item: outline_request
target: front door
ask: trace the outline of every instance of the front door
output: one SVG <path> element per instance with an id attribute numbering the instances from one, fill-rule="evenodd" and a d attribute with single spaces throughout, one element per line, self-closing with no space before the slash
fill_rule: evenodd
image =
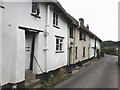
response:
<path id="1" fill-rule="evenodd" d="M 69 64 L 72 64 L 72 47 L 70 47 L 69 50 Z"/>
<path id="2" fill-rule="evenodd" d="M 25 46 L 26 52 L 26 60 L 25 69 L 28 70 L 32 70 L 33 68 L 33 64 L 34 50 L 35 37 L 35 33 L 30 32 L 26 31 L 25 33 L 26 47 Z"/>

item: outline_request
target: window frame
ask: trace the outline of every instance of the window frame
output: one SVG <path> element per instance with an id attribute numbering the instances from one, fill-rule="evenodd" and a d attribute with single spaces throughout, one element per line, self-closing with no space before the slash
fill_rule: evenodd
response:
<path id="1" fill-rule="evenodd" d="M 31 15 L 37 18 L 41 18 L 40 15 L 40 6 L 38 2 L 32 2 L 32 11 Z"/>
<path id="2" fill-rule="evenodd" d="M 57 14 L 54 10 L 53 13 L 53 26 L 59 29 L 61 28 L 57 25 L 59 25 L 59 21 L 58 23 L 59 20 L 59 17 L 58 12 Z"/>
<path id="3" fill-rule="evenodd" d="M 81 31 L 79 33 L 79 40 L 83 40 L 86 41 L 86 33 Z"/>
<path id="4" fill-rule="evenodd" d="M 63 53 L 64 51 L 63 52 L 63 47 L 64 37 L 55 36 L 56 38 L 56 53 Z M 58 40 L 58 41 L 57 42 L 57 40 Z"/>

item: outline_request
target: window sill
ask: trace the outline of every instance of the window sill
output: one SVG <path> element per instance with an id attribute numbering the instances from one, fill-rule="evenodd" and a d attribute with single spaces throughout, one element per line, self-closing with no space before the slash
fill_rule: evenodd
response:
<path id="1" fill-rule="evenodd" d="M 52 26 L 59 29 L 60 29 L 60 27 L 55 25 Z"/>
<path id="2" fill-rule="evenodd" d="M 40 19 L 41 17 L 39 15 L 31 14 L 33 16 Z"/>
<path id="3" fill-rule="evenodd" d="M 64 53 L 64 51 L 57 51 L 54 53 Z"/>
<path id="4" fill-rule="evenodd" d="M 74 37 L 70 37 L 68 38 L 74 39 Z"/>
<path id="5" fill-rule="evenodd" d="M 0 8 L 4 8 L 2 9 L 6 8 L 4 6 L 0 6 Z"/>

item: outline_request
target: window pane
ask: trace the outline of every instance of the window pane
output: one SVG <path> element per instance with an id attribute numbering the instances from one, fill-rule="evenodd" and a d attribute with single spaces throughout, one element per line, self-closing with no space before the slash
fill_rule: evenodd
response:
<path id="1" fill-rule="evenodd" d="M 59 50 L 59 45 L 56 45 L 56 50 Z"/>
<path id="2" fill-rule="evenodd" d="M 55 11 L 53 14 L 53 19 L 55 19 Z"/>
<path id="3" fill-rule="evenodd" d="M 55 25 L 55 19 L 53 19 L 53 25 Z"/>
<path id="4" fill-rule="evenodd" d="M 74 28 L 70 27 L 70 38 L 73 38 L 73 29 Z"/>
<path id="5" fill-rule="evenodd" d="M 56 26 L 58 26 L 58 21 L 56 19 Z"/>
<path id="6" fill-rule="evenodd" d="M 58 14 L 56 14 L 56 20 L 58 20 Z"/>
<path id="7" fill-rule="evenodd" d="M 60 51 L 62 51 L 62 44 L 60 44 Z"/>
<path id="8" fill-rule="evenodd" d="M 59 44 L 59 39 L 56 39 L 56 44 Z"/>
<path id="9" fill-rule="evenodd" d="M 37 2 L 32 2 L 32 13 L 36 13 L 37 6 Z"/>
<path id="10" fill-rule="evenodd" d="M 63 42 L 62 38 L 61 40 L 60 38 L 60 42 Z"/>

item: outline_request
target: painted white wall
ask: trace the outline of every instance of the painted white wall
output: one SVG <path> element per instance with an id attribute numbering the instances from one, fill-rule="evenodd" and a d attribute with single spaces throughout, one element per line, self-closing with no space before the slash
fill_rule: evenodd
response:
<path id="1" fill-rule="evenodd" d="M 2 8 L 0 8 L 0 85 L 1 87 L 2 77 Z M 1 0 L 0 1 L 0 6 L 1 4 Z"/>
<path id="2" fill-rule="evenodd" d="M 95 38 L 92 38 L 91 36 L 90 41 L 91 46 L 90 51 L 90 58 L 94 57 L 94 52 L 95 42 Z"/>
<path id="3" fill-rule="evenodd" d="M 41 19 L 37 19 L 30 15 L 31 13 L 32 3 L 30 2 L 18 3 L 12 2 L 14 3 L 4 2 L 5 10 L 3 12 L 3 33 L 2 31 L 3 37 L 3 47 L 2 45 L 3 53 L 3 63 L 2 61 L 3 68 L 3 72 L 2 74 L 4 75 L 2 83 L 2 85 L 9 83 L 16 83 L 21 81 L 25 79 L 25 45 L 25 31 L 17 28 L 19 27 L 17 26 L 22 26 L 30 28 L 34 28 L 39 30 L 43 30 L 45 29 L 46 19 L 46 9 L 45 5 L 41 4 Z M 37 53 L 41 52 L 43 56 L 39 56 L 39 57 L 43 57 L 42 58 L 38 58 L 40 63 L 44 61 L 44 59 L 43 58 L 44 56 L 43 48 L 44 44 L 43 40 L 41 42 L 41 37 L 43 38 L 43 35 L 39 34 L 40 36 L 39 37 L 40 43 L 42 42 L 43 42 L 42 45 L 40 44 L 40 47 L 39 47 L 41 51 L 40 51 L 36 49 L 38 51 L 34 52 Z M 37 37 L 36 41 L 38 39 Z M 44 64 L 43 65 L 44 67 Z"/>
<path id="4" fill-rule="evenodd" d="M 67 65 L 67 32 L 68 28 L 67 21 L 63 18 L 64 17 L 60 15 L 60 13 L 58 13 L 59 15 L 58 22 L 58 27 L 59 25 L 60 29 L 58 29 L 54 27 L 53 26 L 53 11 L 51 8 L 50 14 L 50 18 L 49 22 L 50 20 L 49 24 L 50 22 L 49 33 L 49 40 L 48 44 L 49 42 L 49 46 L 48 49 L 49 47 L 48 56 L 47 67 L 47 71 L 54 70 L 56 69 L 64 66 Z M 55 53 L 56 51 L 56 39 L 55 35 L 59 36 L 64 37 L 63 42 L 63 49 L 64 53 Z"/>
<path id="5" fill-rule="evenodd" d="M 3 57 L 2 67 L 3 69 L 2 75 L 4 76 L 2 81 L 2 85 L 9 83 L 15 83 L 23 81 L 25 78 L 25 31 L 17 28 L 19 27 L 17 26 L 23 26 L 28 28 L 32 28 L 44 31 L 46 26 L 46 15 L 47 11 L 46 10 L 46 6 L 44 3 L 40 3 L 41 15 L 41 19 L 37 19 L 30 15 L 31 14 L 32 4 L 31 2 L 22 3 L 14 2 L 8 3 L 10 2 L 4 2 L 5 9 L 3 12 L 3 28 L 2 37 L 3 43 L 2 41 Z M 49 37 L 49 50 L 48 52 L 47 71 L 54 70 L 63 66 L 67 65 L 67 23 L 63 17 L 61 15 L 59 18 L 59 23 L 60 29 L 58 29 L 52 26 L 53 11 L 51 9 L 50 18 L 50 25 L 49 32 L 50 30 Z M 44 33 L 39 33 L 36 35 L 35 44 L 35 56 L 39 63 L 43 71 L 45 71 L 45 53 L 43 49 L 45 48 L 45 38 Z M 55 53 L 56 47 L 56 40 L 55 35 L 61 36 L 64 37 L 63 47 L 64 53 Z M 39 68 L 35 61 L 34 62 L 33 66 L 33 71 L 35 74 L 39 74 L 42 73 Z"/>

